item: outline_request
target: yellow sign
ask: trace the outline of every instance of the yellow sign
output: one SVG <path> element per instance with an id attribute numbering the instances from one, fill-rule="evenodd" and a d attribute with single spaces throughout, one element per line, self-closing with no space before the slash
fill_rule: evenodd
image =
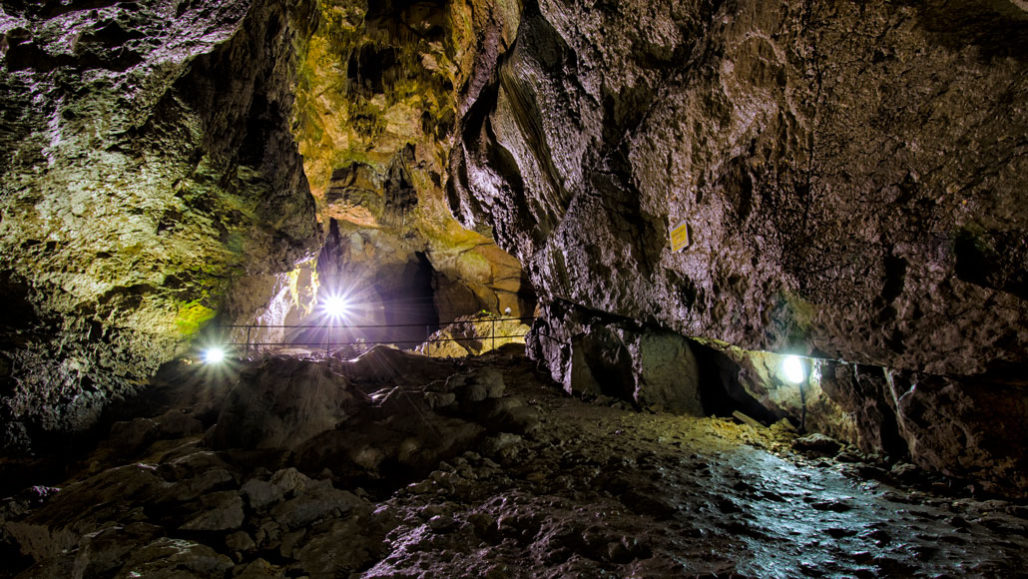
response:
<path id="1" fill-rule="evenodd" d="M 673 252 L 677 252 L 689 246 L 690 241 L 689 237 L 688 226 L 686 222 L 682 222 L 670 230 L 670 238 Z"/>

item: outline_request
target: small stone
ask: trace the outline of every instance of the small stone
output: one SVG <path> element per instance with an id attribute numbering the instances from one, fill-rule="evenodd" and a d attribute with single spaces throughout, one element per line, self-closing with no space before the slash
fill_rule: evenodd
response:
<path id="1" fill-rule="evenodd" d="M 842 451 L 836 455 L 835 459 L 840 462 L 849 463 L 857 463 L 862 461 L 862 458 L 858 455 L 848 451 Z"/>
<path id="2" fill-rule="evenodd" d="M 425 399 L 429 407 L 433 409 L 447 407 L 453 405 L 456 401 L 456 395 L 451 392 L 427 392 L 425 395 Z"/>
<path id="3" fill-rule="evenodd" d="M 434 482 L 431 480 L 423 480 L 416 483 L 412 483 L 407 486 L 408 493 L 416 494 L 426 494 L 432 492 L 434 489 Z"/>
<path id="4" fill-rule="evenodd" d="M 243 553 L 253 551 L 256 547 L 255 543 L 248 533 L 244 531 L 237 531 L 226 536 L 225 541 L 226 547 L 234 551 Z"/>
<path id="5" fill-rule="evenodd" d="M 305 527 L 328 516 L 346 516 L 355 508 L 365 503 L 360 498 L 348 491 L 335 489 L 329 481 L 319 481 L 310 485 L 305 492 L 294 498 L 276 505 L 271 511 L 272 518 L 291 530 Z"/>
<path id="6" fill-rule="evenodd" d="M 285 576 L 285 570 L 278 566 L 272 564 L 262 558 L 260 558 L 250 563 L 235 568 L 232 575 L 233 579 L 276 579 Z"/>
<path id="7" fill-rule="evenodd" d="M 458 525 L 457 520 L 452 517 L 445 515 L 437 515 L 428 520 L 428 526 L 434 531 L 438 533 L 447 533 L 455 529 Z"/>
<path id="8" fill-rule="evenodd" d="M 244 520 L 243 500 L 237 491 L 224 491 L 202 496 L 196 509 L 199 513 L 180 527 L 182 530 L 201 531 L 219 531 L 235 529 L 241 526 Z"/>
<path id="9" fill-rule="evenodd" d="M 914 465 L 909 463 L 899 463 L 890 468 L 890 474 L 900 480 L 906 480 L 916 476 L 918 472 L 918 468 Z"/>
<path id="10" fill-rule="evenodd" d="M 835 527 L 833 527 L 826 529 L 825 533 L 831 537 L 836 539 L 853 536 L 858 532 L 854 529 L 850 529 Z"/>
<path id="11" fill-rule="evenodd" d="M 873 540 L 877 546 L 881 547 L 890 543 L 892 539 L 891 535 L 882 529 L 878 529 L 862 535 L 865 538 Z"/>
<path id="12" fill-rule="evenodd" d="M 468 522 L 473 526 L 476 535 L 490 541 L 496 538 L 497 534 L 497 523 L 496 518 L 486 513 L 473 513 L 467 517 Z"/>
<path id="13" fill-rule="evenodd" d="M 841 443 L 821 433 L 813 433 L 793 440 L 792 446 L 795 450 L 817 456 L 834 456 L 841 450 Z"/>
<path id="14" fill-rule="evenodd" d="M 163 537 L 141 548 L 132 551 L 117 577 L 223 577 L 233 566 L 231 559 L 214 551 L 209 547 L 186 540 Z"/>
<path id="15" fill-rule="evenodd" d="M 251 507 L 256 510 L 260 510 L 272 504 L 281 500 L 282 496 L 279 490 L 269 482 L 256 479 L 251 479 L 244 484 L 241 489 L 242 494 L 246 497 Z"/>
<path id="16" fill-rule="evenodd" d="M 852 510 L 852 506 L 843 500 L 839 499 L 833 499 L 831 500 L 827 500 L 815 502 L 811 505 L 814 509 L 822 511 L 841 512 Z"/>

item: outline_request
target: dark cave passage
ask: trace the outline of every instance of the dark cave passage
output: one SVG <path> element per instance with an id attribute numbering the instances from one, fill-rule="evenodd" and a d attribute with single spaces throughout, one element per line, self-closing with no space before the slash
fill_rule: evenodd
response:
<path id="1" fill-rule="evenodd" d="M 390 339 L 407 345 L 420 343 L 439 328 L 440 320 L 436 309 L 433 282 L 436 274 L 424 253 L 416 252 L 414 261 L 410 261 L 399 267 L 397 273 L 382 272 L 389 277 L 400 281 L 395 284 L 376 284 L 376 288 L 383 302 L 385 324 L 393 328 Z"/>
<path id="2" fill-rule="evenodd" d="M 352 264 L 346 259 L 350 252 L 337 222 L 331 220 L 327 238 L 317 260 L 318 291 L 315 305 L 309 317 L 297 321 L 300 326 L 316 326 L 289 332 L 295 345 L 316 344 L 323 341 L 340 345 L 390 343 L 408 349 L 425 341 L 427 337 L 439 329 L 440 321 L 436 306 L 434 283 L 437 274 L 424 252 L 415 252 L 412 259 L 403 263 L 388 263 L 369 269 L 366 264 Z M 327 310 L 327 304 L 337 300 L 343 304 L 344 312 L 336 315 Z"/>

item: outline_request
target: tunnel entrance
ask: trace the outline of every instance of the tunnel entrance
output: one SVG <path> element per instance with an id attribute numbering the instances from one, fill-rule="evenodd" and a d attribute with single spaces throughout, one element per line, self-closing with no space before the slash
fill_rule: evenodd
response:
<path id="1" fill-rule="evenodd" d="M 426 255 L 422 252 L 415 252 L 414 259 L 396 268 L 388 268 L 379 274 L 382 279 L 375 284 L 376 293 L 382 297 L 384 324 L 389 326 L 389 336 L 385 339 L 406 345 L 412 345 L 423 342 L 433 332 L 439 328 L 439 319 L 435 304 L 435 298 L 432 283 L 435 273 Z"/>

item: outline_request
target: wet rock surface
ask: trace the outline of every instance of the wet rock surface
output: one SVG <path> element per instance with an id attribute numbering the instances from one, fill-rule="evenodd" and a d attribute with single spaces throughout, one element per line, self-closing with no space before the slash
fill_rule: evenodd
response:
<path id="1" fill-rule="evenodd" d="M 201 377 L 191 382 L 183 372 L 153 390 L 149 415 L 117 423 L 110 437 L 52 486 L 28 486 L 0 502 L 0 551 L 5 555 L 0 577 L 74 576 L 317 577 L 484 577 L 873 576 L 1011 576 L 1028 565 L 1028 512 L 1023 504 L 977 497 L 909 464 L 889 464 L 825 438 L 799 439 L 784 423 L 758 428 L 729 420 L 636 412 L 570 398 L 509 347 L 466 361 L 432 360 L 378 348 L 356 362 L 290 361 L 313 368 L 305 374 L 320 399 L 340 400 L 328 387 L 350 394 L 355 405 L 337 413 L 339 422 L 304 445 L 279 442 L 258 448 L 222 442 L 212 448 L 190 419 L 216 431 L 228 408 L 253 405 L 229 391 L 236 378 Z M 790 446 L 817 452 L 800 456 Z M 259 365 L 242 371 L 259 374 Z M 233 388 L 248 388 L 246 378 Z"/>

